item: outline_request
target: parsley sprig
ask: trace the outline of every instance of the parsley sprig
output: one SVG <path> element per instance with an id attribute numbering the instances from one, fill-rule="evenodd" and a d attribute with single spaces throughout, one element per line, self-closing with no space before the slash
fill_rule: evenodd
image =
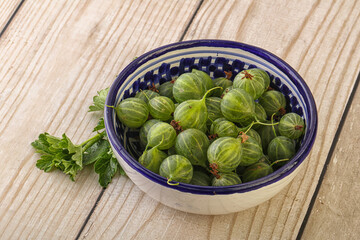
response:
<path id="1" fill-rule="evenodd" d="M 82 170 L 84 166 L 93 164 L 95 172 L 99 175 L 99 183 L 101 186 L 106 188 L 116 173 L 118 171 L 121 175 L 125 175 L 125 173 L 117 161 L 107 139 L 104 122 L 104 118 L 100 118 L 98 124 L 92 131 L 97 133 L 97 134 L 80 144 L 74 144 L 64 132 L 61 138 L 51 135 L 45 132 L 40 134 L 37 140 L 31 143 L 31 144 L 40 155 L 40 159 L 37 160 L 36 167 L 37 167 L 45 172 L 49 172 L 55 169 L 57 169 L 68 175 L 73 182 L 78 172 Z M 89 108 L 89 112 L 104 111 L 105 100 L 109 90 L 109 87 L 98 92 L 98 95 L 93 97 L 93 104 Z"/>

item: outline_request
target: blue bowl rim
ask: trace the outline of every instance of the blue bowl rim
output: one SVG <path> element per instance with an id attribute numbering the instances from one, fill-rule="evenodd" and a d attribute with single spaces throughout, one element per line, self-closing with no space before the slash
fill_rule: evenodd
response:
<path id="1" fill-rule="evenodd" d="M 298 168 L 308 155 L 314 143 L 316 137 L 318 120 L 316 104 L 310 89 L 302 78 L 291 66 L 281 59 L 268 51 L 258 47 L 239 42 L 226 40 L 203 39 L 171 43 L 152 50 L 142 55 L 135 59 L 121 71 L 111 86 L 105 104 L 107 106 L 112 106 L 115 104 L 117 92 L 121 85 L 127 77 L 142 65 L 147 62 L 170 51 L 195 47 L 202 47 L 237 48 L 252 53 L 274 65 L 290 78 L 298 88 L 302 89 L 301 94 L 303 94 L 304 99 L 307 104 L 309 113 L 309 119 L 306 129 L 306 135 L 300 148 L 294 157 L 287 163 L 279 169 L 264 177 L 253 181 L 236 185 L 216 187 L 210 186 L 202 186 L 180 183 L 177 185 L 169 185 L 167 179 L 145 168 L 130 155 L 121 144 L 115 132 L 113 119 L 114 109 L 105 106 L 104 118 L 106 131 L 110 142 L 113 148 L 130 167 L 148 179 L 165 187 L 171 188 L 183 192 L 206 195 L 242 193 L 255 190 L 272 184 L 283 179 L 288 176 Z"/>

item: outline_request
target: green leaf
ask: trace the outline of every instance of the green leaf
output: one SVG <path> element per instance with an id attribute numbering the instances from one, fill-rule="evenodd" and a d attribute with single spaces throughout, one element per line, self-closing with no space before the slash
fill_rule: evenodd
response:
<path id="1" fill-rule="evenodd" d="M 113 158 L 112 152 L 110 148 L 106 155 L 99 159 L 95 162 L 94 167 L 95 172 L 99 174 L 99 182 L 101 186 L 106 188 L 116 173 L 118 168 L 120 167 L 118 163 L 116 158 Z"/>
<path id="2" fill-rule="evenodd" d="M 31 144 L 40 156 L 36 163 L 36 167 L 46 172 L 57 169 L 68 175 L 73 182 L 78 172 L 83 169 L 83 166 L 93 163 L 95 172 L 99 174 L 99 182 L 102 187 L 107 187 L 118 170 L 121 175 L 125 175 L 125 173 L 117 161 L 109 143 L 106 139 L 106 132 L 101 130 L 105 129 L 104 118 L 100 118 L 98 124 L 92 131 L 99 133 L 79 145 L 73 143 L 64 133 L 61 138 L 53 136 L 47 133 L 43 133 L 39 135 L 38 139 L 31 143 Z M 93 97 L 93 104 L 89 108 L 89 112 L 98 111 L 103 111 L 109 87 L 98 92 L 98 95 Z"/>
<path id="3" fill-rule="evenodd" d="M 64 171 L 65 168 L 63 164 L 62 165 L 62 160 L 65 160 L 61 158 L 54 158 L 53 161 L 55 167 L 62 171 Z"/>
<path id="4" fill-rule="evenodd" d="M 110 145 L 107 140 L 102 139 L 100 140 L 94 144 L 84 152 L 83 159 L 83 165 L 88 165 L 95 162 L 100 159 L 106 157 L 107 157 L 110 146 Z"/>
<path id="5" fill-rule="evenodd" d="M 39 135 L 39 139 L 31 143 L 31 144 L 41 156 L 37 161 L 36 166 L 40 169 L 48 172 L 56 168 L 62 171 L 70 176 L 71 180 L 75 181 L 74 180 L 76 175 L 78 171 L 82 169 L 82 157 L 83 155 L 81 146 L 73 144 L 71 140 L 65 134 L 60 138 L 50 135 L 48 133 L 44 133 Z"/>
<path id="6" fill-rule="evenodd" d="M 48 143 L 46 135 L 49 135 L 46 133 L 42 133 L 44 134 L 40 134 L 38 138 L 40 139 L 36 140 L 30 144 L 36 149 L 36 152 L 39 153 L 45 154 L 50 153 L 49 148 L 50 144 Z"/>
<path id="7" fill-rule="evenodd" d="M 45 172 L 51 172 L 49 171 L 53 170 L 54 164 L 53 157 L 50 155 L 42 155 L 40 159 L 38 161 L 37 159 L 36 167 L 37 167 Z"/>
<path id="8" fill-rule="evenodd" d="M 82 166 L 80 166 L 74 161 L 72 161 L 62 160 L 62 164 L 64 167 L 63 173 L 64 171 L 64 173 L 69 175 L 71 180 L 74 181 L 75 181 L 75 176 L 77 175 L 78 171 L 82 169 Z"/>
<path id="9" fill-rule="evenodd" d="M 83 155 L 82 148 L 80 145 L 74 145 L 68 137 L 64 134 L 63 135 L 64 143 L 66 139 L 67 145 L 65 149 L 68 149 L 69 153 L 72 154 L 71 158 L 75 163 L 77 165 L 82 169 L 82 159 Z"/>
<path id="10" fill-rule="evenodd" d="M 62 139 L 48 134 L 46 134 L 46 140 L 50 146 L 49 145 L 49 149 L 53 149 L 54 152 L 55 150 L 54 149 L 59 149 L 64 147 L 66 146 L 61 146 L 65 144 L 64 143 Z"/>
<path id="11" fill-rule="evenodd" d="M 118 164 L 118 168 L 117 166 L 119 174 L 123 176 L 127 176 L 125 172 L 119 163 Z M 109 154 L 111 154 L 112 158 L 117 162 L 118 162 L 114 153 L 113 152 L 112 148 L 110 146 L 109 150 Z"/>
<path id="12" fill-rule="evenodd" d="M 104 109 L 104 108 L 106 97 L 109 91 L 109 88 L 108 88 L 98 91 L 98 95 L 93 97 L 93 105 L 89 106 L 89 112 L 98 111 L 103 111 Z"/>
<path id="13" fill-rule="evenodd" d="M 100 130 L 106 129 L 105 128 L 104 118 L 102 118 L 104 117 L 100 118 L 98 123 L 97 125 L 93 130 L 93 132 L 98 132 Z"/>

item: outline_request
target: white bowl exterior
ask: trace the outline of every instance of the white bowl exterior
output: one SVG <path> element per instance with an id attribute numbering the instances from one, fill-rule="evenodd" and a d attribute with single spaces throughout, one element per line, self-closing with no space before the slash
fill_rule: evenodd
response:
<path id="1" fill-rule="evenodd" d="M 114 151 L 117 158 L 120 164 L 134 184 L 140 188 L 144 192 L 154 199 L 169 207 L 182 211 L 196 214 L 209 215 L 217 215 L 238 212 L 258 205 L 270 199 L 278 193 L 293 180 L 299 170 L 299 167 L 289 175 L 274 183 L 261 188 L 243 193 L 208 195 L 195 194 L 183 192 L 157 184 L 147 178 L 132 168 Z"/>

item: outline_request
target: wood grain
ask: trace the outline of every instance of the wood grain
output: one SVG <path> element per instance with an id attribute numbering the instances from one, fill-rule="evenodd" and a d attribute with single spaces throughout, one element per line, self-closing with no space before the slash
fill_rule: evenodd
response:
<path id="1" fill-rule="evenodd" d="M 359 21 L 360 5 L 359 1 L 312 1 L 307 1 L 204 1 L 189 29 L 184 39 L 212 38 L 236 40 L 264 48 L 284 59 L 300 73 L 309 85 L 316 100 L 319 113 L 319 127 L 317 140 L 310 155 L 296 179 L 283 191 L 272 199 L 262 205 L 239 213 L 220 216 L 200 216 L 176 211 L 159 204 L 142 193 L 135 186 L 130 192 L 122 186 L 123 182 L 116 182 L 111 185 L 100 202 L 84 231 L 82 238 L 100 238 L 149 239 L 219 239 L 295 239 L 297 235 L 322 170 L 334 136 L 360 66 L 359 42 L 360 38 L 360 26 Z"/>
<path id="2" fill-rule="evenodd" d="M 158 46 L 180 40 L 200 1 L 89 1 L 39 1 L 26 1 L 5 33 L 0 39 L 0 154 L 2 161 L 0 188 L 0 239 L 68 239 L 76 236 L 102 190 L 97 183 L 97 177 L 91 168 L 85 169 L 74 183 L 57 171 L 47 175 L 34 167 L 37 155 L 29 145 L 43 130 L 58 136 L 64 132 L 77 143 L 89 138 L 99 116 L 86 112 L 96 91 L 110 85 L 116 76 L 134 57 Z M 261 205 L 240 213 L 218 216 L 203 216 L 179 212 L 156 202 L 142 192 L 126 177 L 116 177 L 111 185 L 105 191 L 80 237 L 86 239 L 295 239 L 312 196 L 360 66 L 360 1 L 313 1 L 309 0 L 295 1 L 205 1 L 196 15 L 184 39 L 210 38 L 236 40 L 259 46 L 274 53 L 288 62 L 303 76 L 314 94 L 319 112 L 319 127 L 318 138 L 310 155 L 299 174 L 287 188 L 272 199 Z M 338 239 L 343 236 L 357 238 L 359 208 L 355 205 L 359 197 L 358 185 L 354 184 L 352 193 L 342 182 L 349 181 L 356 183 L 357 165 L 339 164 L 344 155 L 350 159 L 356 155 L 345 155 L 357 148 L 348 141 L 344 146 L 338 148 L 313 213 L 303 235 L 303 239 L 323 238 Z M 1 1 L 0 8 L 9 13 L 15 1 Z M 351 133 L 356 129 L 356 125 L 349 125 Z M 0 25 L 7 15 L 2 12 Z M 350 123 L 356 123 L 356 118 L 349 118 Z M 344 198 L 337 198 L 340 193 L 348 202 L 344 204 Z M 343 229 L 333 231 L 337 225 Z M 356 113 L 357 107 L 352 112 Z"/>
<path id="3" fill-rule="evenodd" d="M 1 11 L 0 18 L 0 32 L 2 32 L 2 31 L 10 19 L 14 12 L 21 2 L 21 0 L 4 0 L 0 2 L 0 13 Z"/>
<path id="4" fill-rule="evenodd" d="M 360 140 L 360 130 L 357 124 L 359 120 L 360 102 L 360 89 L 357 89 L 355 96 L 336 146 L 333 156 L 329 164 L 310 216 L 303 234 L 304 239 L 357 239 L 360 235 L 360 207 L 359 203 L 360 199 L 360 185 L 359 180 L 360 170 L 360 162 L 359 160 L 360 150 L 357 145 Z"/>
<path id="5" fill-rule="evenodd" d="M 77 178 L 75 184 L 67 177 L 58 172 L 46 174 L 34 167 L 38 156 L 29 145 L 42 131 L 59 136 L 64 132 L 75 142 L 81 142 L 89 137 L 100 116 L 86 111 L 97 91 L 110 85 L 120 70 L 136 56 L 161 45 L 178 41 L 197 6 L 198 1 L 189 1 L 182 3 L 175 1 L 69 1 L 65 0 L 57 1 L 26 1 L 3 36 L 0 40 L 0 57 L 1 61 L 0 76 L 0 113 L 2 117 L 0 121 L 0 154 L 2 161 L 0 189 L 0 239 L 64 239 L 75 238 L 99 195 L 102 190 L 97 181 L 97 177 L 91 168 L 85 169 Z M 116 181 L 120 183 L 119 192 L 124 181 L 130 189 L 134 189 L 132 183 L 124 177 L 118 177 Z M 126 197 L 130 204 L 136 191 L 130 191 Z"/>

